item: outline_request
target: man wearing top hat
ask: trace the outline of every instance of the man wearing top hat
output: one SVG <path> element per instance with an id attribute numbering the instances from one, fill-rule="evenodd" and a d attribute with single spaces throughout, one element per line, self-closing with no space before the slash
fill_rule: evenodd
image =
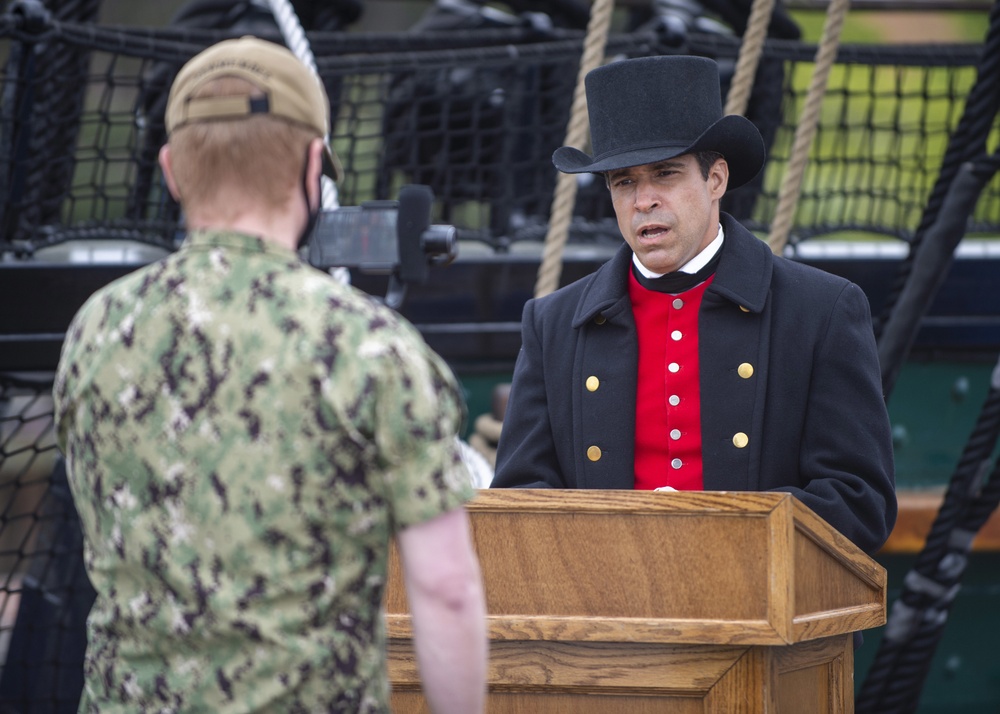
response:
<path id="1" fill-rule="evenodd" d="M 615 256 L 593 274 L 523 307 L 522 341 L 503 424 L 492 487 L 789 491 L 866 552 L 873 553 L 885 542 L 896 518 L 892 446 L 867 298 L 857 286 L 840 277 L 773 255 L 768 246 L 719 208 L 724 193 L 751 180 L 765 164 L 765 148 L 757 128 L 742 116 L 722 116 L 718 66 L 706 57 L 668 56 L 620 60 L 591 71 L 586 78 L 593 156 L 571 147 L 561 147 L 552 155 L 555 166 L 566 173 L 603 173 L 625 242 Z"/>

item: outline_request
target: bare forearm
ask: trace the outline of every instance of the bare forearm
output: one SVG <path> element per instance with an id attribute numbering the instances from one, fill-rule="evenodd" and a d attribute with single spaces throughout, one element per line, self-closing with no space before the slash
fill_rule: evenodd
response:
<path id="1" fill-rule="evenodd" d="M 478 577 L 465 585 L 464 592 L 448 598 L 418 598 L 410 605 L 413 616 L 415 648 L 425 695 L 432 711 L 436 714 L 470 714 L 483 712 L 486 686 L 485 682 L 488 653 L 483 592 Z"/>
<path id="2" fill-rule="evenodd" d="M 426 698 L 433 714 L 479 714 L 484 709 L 488 650 L 486 630 L 486 607 L 478 560 L 471 541 L 468 519 L 464 509 L 456 509 L 437 518 L 402 531 L 398 538 L 406 588 L 413 623 L 416 654 Z"/>

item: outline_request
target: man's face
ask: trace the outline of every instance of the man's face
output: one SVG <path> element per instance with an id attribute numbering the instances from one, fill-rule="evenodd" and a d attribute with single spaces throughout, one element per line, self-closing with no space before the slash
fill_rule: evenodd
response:
<path id="1" fill-rule="evenodd" d="M 708 245 L 717 236 L 719 219 L 719 202 L 725 191 L 728 179 L 728 166 L 723 158 L 714 163 L 705 179 L 694 155 L 687 154 L 660 162 L 616 170 L 608 172 L 608 183 L 621 233 L 646 268 L 655 273 L 670 273 L 681 267 Z"/>

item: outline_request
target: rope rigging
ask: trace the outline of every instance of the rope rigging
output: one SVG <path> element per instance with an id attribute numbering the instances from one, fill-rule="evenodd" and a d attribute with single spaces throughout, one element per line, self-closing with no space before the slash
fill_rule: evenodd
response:
<path id="1" fill-rule="evenodd" d="M 903 591 L 891 608 L 882 640 L 859 695 L 856 710 L 860 714 L 906 714 L 915 711 L 937 645 L 942 635 L 965 569 L 974 538 L 1000 502 L 1000 463 L 986 476 L 1000 432 L 1000 365 L 999 361 L 994 369 L 988 394 L 958 464 L 949 481 L 941 507 L 915 565 L 905 578 Z M 924 243 L 923 256 L 946 254 L 939 260 L 923 260 L 921 266 L 937 283 L 946 271 L 950 252 L 964 234 L 964 225 L 985 183 L 1000 170 L 1000 154 L 963 164 L 941 209 L 949 220 L 936 223 Z M 904 288 L 904 298 L 910 286 L 922 281 L 923 273 L 915 270 Z M 897 310 L 906 309 L 906 302 L 900 302 Z"/>
<path id="2" fill-rule="evenodd" d="M 603 59 L 614 6 L 613 0 L 596 0 L 593 6 L 580 63 L 569 123 L 564 145 L 582 148 L 586 146 L 589 127 L 584 79 L 587 73 L 598 66 Z M 577 177 L 559 172 L 549 220 L 549 228 L 545 238 L 543 253 L 534 292 L 535 297 L 541 297 L 554 291 L 558 286 L 564 249 L 568 239 L 572 213 L 577 191 Z"/>
<path id="3" fill-rule="evenodd" d="M 287 47 L 292 51 L 294 55 L 310 69 L 317 82 L 321 83 L 314 55 L 303 27 L 292 5 L 290 0 L 267 0 L 272 13 Z M 321 178 L 322 196 L 322 207 L 329 210 L 337 208 L 339 204 L 337 189 L 334 181 L 325 175 Z M 329 143 L 330 139 L 329 133 L 323 139 Z"/>
<path id="4" fill-rule="evenodd" d="M 880 645 L 855 703 L 858 714 L 909 714 L 915 712 L 938 644 L 941 638 L 967 565 L 974 538 L 1000 503 L 1000 461 L 990 471 L 991 459 L 1000 434 L 1000 364 L 998 360 L 981 412 L 949 482 L 940 509 L 914 566 L 905 577 L 902 592 L 890 610 Z M 879 337 L 879 354 L 883 369 L 883 390 L 888 398 L 926 310 L 943 283 L 958 245 L 965 234 L 968 220 L 985 186 L 1000 169 L 1000 147 L 991 155 L 986 155 L 986 142 L 1000 107 L 1000 1 L 992 8 L 990 25 L 979 64 L 977 81 L 970 92 L 961 121 L 951 137 L 937 181 L 885 309 L 888 321 Z"/>
<path id="5" fill-rule="evenodd" d="M 993 372 L 990 388 L 974 429 L 950 481 L 940 510 L 915 565 L 905 577 L 903 591 L 890 610 L 881 642 L 858 697 L 855 710 L 861 714 L 905 714 L 915 711 L 937 645 L 943 633 L 949 612 L 955 600 L 975 536 L 1000 502 L 1000 464 L 995 465 L 988 477 L 990 458 L 1000 432 L 1000 361 Z"/>
<path id="6" fill-rule="evenodd" d="M 821 42 L 817 51 L 815 67 L 805 103 L 795 134 L 791 156 L 782 182 L 774 217 L 771 223 L 768 243 L 773 253 L 781 255 L 788 240 L 812 143 L 819 123 L 820 112 L 829 74 L 837 55 L 840 35 L 849 5 L 849 0 L 832 0 L 828 9 Z"/>
<path id="7" fill-rule="evenodd" d="M 976 80 L 968 95 L 961 119 L 951 136 L 933 189 L 924 209 L 920 223 L 910 243 L 909 253 L 901 264 L 882 312 L 875 325 L 882 371 L 883 390 L 887 397 L 891 394 L 903 362 L 919 327 L 919 319 L 929 306 L 940 284 L 930 289 L 920 281 L 911 281 L 911 274 L 920 262 L 926 261 L 923 245 L 927 236 L 941 220 L 954 222 L 954 211 L 945 210 L 949 192 L 963 164 L 985 153 L 987 140 L 1000 110 L 1000 2 L 995 2 L 990 14 L 990 22 L 980 58 Z M 948 264 L 939 264 L 934 270 L 943 278 Z M 912 301 L 901 310 L 898 304 L 906 296 Z M 952 235 L 952 250 L 961 236 Z M 963 222 L 954 227 L 964 234 L 964 215 Z"/>

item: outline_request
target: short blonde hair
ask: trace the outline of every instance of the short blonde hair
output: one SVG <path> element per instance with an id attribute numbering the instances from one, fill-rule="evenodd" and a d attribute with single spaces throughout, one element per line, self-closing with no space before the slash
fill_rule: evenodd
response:
<path id="1" fill-rule="evenodd" d="M 250 202 L 272 208 L 280 207 L 292 192 L 301 187 L 308 144 L 316 137 L 313 129 L 267 114 L 254 114 L 244 118 L 193 123 L 177 128 L 171 135 L 169 140 L 174 178 L 182 201 L 188 209 L 210 204 L 222 189 L 230 196 L 234 188 Z M 263 96 L 259 89 L 245 79 L 234 77 L 223 77 L 209 82 L 197 92 L 197 96 Z"/>

